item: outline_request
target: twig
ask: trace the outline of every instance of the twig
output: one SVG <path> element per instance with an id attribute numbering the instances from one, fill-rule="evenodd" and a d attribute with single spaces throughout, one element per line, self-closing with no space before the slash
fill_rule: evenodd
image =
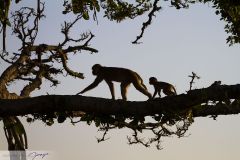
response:
<path id="1" fill-rule="evenodd" d="M 152 17 L 156 15 L 153 14 L 161 9 L 162 8 L 157 6 L 157 5 L 159 1 L 160 0 L 155 0 L 153 5 L 153 9 L 151 11 L 148 15 L 148 20 L 142 24 L 141 32 L 139 36 L 137 36 L 136 40 L 131 43 L 134 44 L 138 44 L 141 42 L 138 42 L 143 36 L 145 29 L 150 25 L 152 21 Z"/>
<path id="2" fill-rule="evenodd" d="M 192 90 L 193 83 L 195 83 L 194 80 L 195 78 L 200 79 L 199 75 L 198 77 L 196 73 L 192 72 L 192 75 L 187 76 L 191 78 L 192 78 L 190 82 L 190 89 L 188 90 Z"/>

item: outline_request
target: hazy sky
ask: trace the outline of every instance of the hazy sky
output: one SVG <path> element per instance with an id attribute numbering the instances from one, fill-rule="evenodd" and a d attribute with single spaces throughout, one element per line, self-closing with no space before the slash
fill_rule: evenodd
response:
<path id="1" fill-rule="evenodd" d="M 95 77 L 91 73 L 92 64 L 99 63 L 106 66 L 115 66 L 129 68 L 139 73 L 142 77 L 151 94 L 154 90 L 148 83 L 148 77 L 155 76 L 160 80 L 172 83 L 176 88 L 178 93 L 183 93 L 189 89 L 189 84 L 190 80 L 188 76 L 193 71 L 197 73 L 202 78 L 194 83 L 194 88 L 208 87 L 212 83 L 217 80 L 221 80 L 223 84 L 236 84 L 240 82 L 239 67 L 240 69 L 240 47 L 236 45 L 231 47 L 226 44 L 227 35 L 224 31 L 224 25 L 215 14 L 210 4 L 202 5 L 194 5 L 186 10 L 177 10 L 166 5 L 157 15 L 152 24 L 145 32 L 141 45 L 132 45 L 131 43 L 140 32 L 142 22 L 146 20 L 146 16 L 132 20 L 128 20 L 121 23 L 112 22 L 102 18 L 102 14 L 98 14 L 98 24 L 93 21 L 82 21 L 76 25 L 71 35 L 75 36 L 82 32 L 91 31 L 96 36 L 91 42 L 91 46 L 99 50 L 99 53 L 91 55 L 84 52 L 80 53 L 76 56 L 70 56 L 69 66 L 76 71 L 83 72 L 86 78 L 82 80 L 69 77 L 59 77 L 61 84 L 55 88 L 50 88 L 48 83 L 44 83 L 42 89 L 34 92 L 32 96 L 42 95 L 47 93 L 52 94 L 75 94 L 81 90 L 93 81 Z M 72 159 L 87 159 L 91 160 L 100 159 L 110 160 L 135 159 L 142 160 L 149 159 L 153 160 L 157 159 L 172 160 L 180 159 L 191 160 L 200 160 L 204 159 L 219 160 L 224 160 L 228 159 L 235 160 L 239 159 L 240 130 L 239 123 L 240 118 L 237 114 L 236 116 L 221 116 L 215 121 L 210 118 L 197 118 L 188 131 L 188 137 L 180 138 L 172 137 L 163 139 L 162 147 L 165 149 L 159 151 L 154 147 L 148 148 L 138 145 L 128 146 L 126 136 L 131 135 L 131 131 L 124 129 L 111 131 L 109 135 L 111 139 L 102 143 L 97 143 L 96 138 L 101 135 L 94 126 L 88 126 L 82 123 L 72 126 L 68 121 L 63 124 L 55 124 L 50 127 L 46 126 L 41 122 L 29 124 L 24 123 L 28 136 L 30 150 L 43 150 L 52 151 L 57 155 L 59 160 Z M 41 25 L 39 38 L 37 42 L 42 43 L 57 44 L 63 40 L 63 36 L 59 32 L 63 21 L 73 19 L 73 16 L 61 17 L 62 1 L 46 1 L 46 18 Z M 105 83 L 102 83 L 96 88 L 84 94 L 87 96 L 110 98 L 110 92 Z M 147 98 L 136 90 L 132 85 L 128 94 L 129 100 L 146 100 Z M 16 51 L 19 43 L 16 39 L 8 37 L 8 46 L 11 50 Z M 6 140 L 2 130 L 0 130 L 0 150 L 7 149 Z M 120 93 L 119 84 L 115 83 L 116 97 L 120 97 Z M 18 92 L 23 85 L 16 83 L 15 87 L 10 90 Z M 31 4 L 33 2 L 24 0 L 19 5 Z M 1 63 L 0 74 L 7 65 Z M 0 126 L 2 129 L 2 122 Z"/>

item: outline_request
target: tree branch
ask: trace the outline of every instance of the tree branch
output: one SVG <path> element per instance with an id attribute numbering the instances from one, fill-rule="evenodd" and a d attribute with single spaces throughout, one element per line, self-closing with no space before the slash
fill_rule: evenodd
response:
<path id="1" fill-rule="evenodd" d="M 102 98 L 88 97 L 81 96 L 75 95 L 52 95 L 42 96 L 30 98 L 16 99 L 17 100 L 0 99 L 0 117 L 10 115 L 23 115 L 37 113 L 46 114 L 50 112 L 73 111 L 81 111 L 89 113 L 112 115 L 118 115 L 120 114 L 132 116 L 145 116 L 159 114 L 168 112 L 169 113 L 180 113 L 185 110 L 192 109 L 194 117 L 199 116 L 213 115 L 224 114 L 235 114 L 239 113 L 240 109 L 240 104 L 235 101 L 229 104 L 224 106 L 220 105 L 218 107 L 212 108 L 202 106 L 198 106 L 209 101 L 223 101 L 231 99 L 239 99 L 240 95 L 240 84 L 235 85 L 222 85 L 200 89 L 192 90 L 185 94 L 174 96 L 170 96 L 147 101 L 142 101 L 138 102 L 134 101 L 111 100 Z M 225 110 L 227 106 L 230 110 Z"/>
<path id="2" fill-rule="evenodd" d="M 131 43 L 136 44 L 140 43 L 138 42 L 143 36 L 145 29 L 151 24 L 153 16 L 156 16 L 153 14 L 161 9 L 162 8 L 157 6 L 157 5 L 159 1 L 160 0 L 154 0 L 153 7 L 149 14 L 148 15 L 148 20 L 142 24 L 141 32 L 139 36 L 137 36 L 136 40 L 135 40 Z"/>

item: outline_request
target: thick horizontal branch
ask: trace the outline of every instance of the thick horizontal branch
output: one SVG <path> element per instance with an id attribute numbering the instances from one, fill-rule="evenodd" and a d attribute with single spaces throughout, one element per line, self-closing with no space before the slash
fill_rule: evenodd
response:
<path id="1" fill-rule="evenodd" d="M 192 111 L 193 117 L 205 117 L 211 115 L 212 117 L 220 115 L 226 115 L 235 114 L 239 114 L 240 112 L 240 101 L 238 100 L 237 100 L 230 104 L 218 103 L 215 105 L 203 105 L 195 107 L 193 107 Z"/>
<path id="2" fill-rule="evenodd" d="M 214 111 L 210 108 L 205 106 L 199 108 L 198 106 L 209 101 L 224 101 L 231 99 L 240 99 L 240 84 L 236 85 L 222 85 L 200 89 L 193 90 L 185 94 L 178 95 L 155 99 L 147 101 L 138 101 L 140 102 L 132 101 L 112 100 L 108 99 L 92 97 L 88 97 L 77 95 L 48 95 L 30 98 L 25 98 L 13 100 L 4 99 L 0 99 L 0 117 L 12 115 L 23 115 L 37 113 L 46 114 L 50 112 L 69 111 L 81 111 L 91 113 L 102 114 L 115 115 L 119 114 L 126 115 L 143 115 L 143 116 L 169 112 L 172 113 L 192 108 L 194 113 L 200 116 L 206 116 L 209 111 L 209 115 L 215 114 L 214 115 L 222 114 L 223 107 L 225 107 L 225 114 L 235 114 L 240 112 L 240 108 L 239 103 L 229 110 L 234 110 L 238 112 L 226 111 L 226 105 L 215 106 Z M 196 111 L 193 109 L 197 109 Z"/>
<path id="3" fill-rule="evenodd" d="M 96 53 L 99 51 L 95 49 L 90 47 L 85 44 L 86 45 L 70 46 L 66 49 L 62 49 L 61 47 L 55 45 L 39 44 L 41 45 L 32 46 L 28 49 L 31 51 L 35 51 L 39 50 L 43 52 L 50 51 L 55 51 L 60 50 L 64 52 L 65 53 L 79 51 L 84 50 Z"/>

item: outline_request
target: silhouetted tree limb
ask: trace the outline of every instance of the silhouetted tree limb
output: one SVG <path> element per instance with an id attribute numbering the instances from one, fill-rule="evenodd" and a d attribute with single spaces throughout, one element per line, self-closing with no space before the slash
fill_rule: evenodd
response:
<path id="1" fill-rule="evenodd" d="M 142 38 L 145 30 L 151 23 L 152 22 L 152 18 L 156 15 L 153 15 L 162 8 L 158 6 L 158 4 L 159 0 L 155 0 L 153 4 L 153 5 L 152 9 L 148 15 L 148 20 L 142 24 L 141 32 L 132 43 L 135 44 L 139 43 L 138 41 Z"/>
<path id="2" fill-rule="evenodd" d="M 187 109 L 193 109 L 194 117 L 198 116 L 208 115 L 229 114 L 234 114 L 239 113 L 239 105 L 238 101 L 234 101 L 234 103 L 228 100 L 234 99 L 232 100 L 239 99 L 240 95 L 240 85 L 239 84 L 235 85 L 222 85 L 200 89 L 192 90 L 185 94 L 175 96 L 171 96 L 147 101 L 135 102 L 124 101 L 120 100 L 116 100 L 116 101 L 108 99 L 92 97 L 88 97 L 73 95 L 49 95 L 30 98 L 16 99 L 17 100 L 1 99 L 0 102 L 0 116 L 21 115 L 31 114 L 36 113 L 46 114 L 50 112 L 73 111 L 81 111 L 89 113 L 112 115 L 117 115 L 119 114 L 137 116 L 135 115 L 140 115 L 144 116 L 151 115 L 168 112 L 172 113 L 176 112 L 180 112 Z M 199 107 L 199 106 L 208 102 L 209 101 L 218 102 L 226 105 L 215 105 L 219 107 L 212 108 L 208 106 Z M 225 110 L 226 106 L 232 109 L 230 110 Z"/>

